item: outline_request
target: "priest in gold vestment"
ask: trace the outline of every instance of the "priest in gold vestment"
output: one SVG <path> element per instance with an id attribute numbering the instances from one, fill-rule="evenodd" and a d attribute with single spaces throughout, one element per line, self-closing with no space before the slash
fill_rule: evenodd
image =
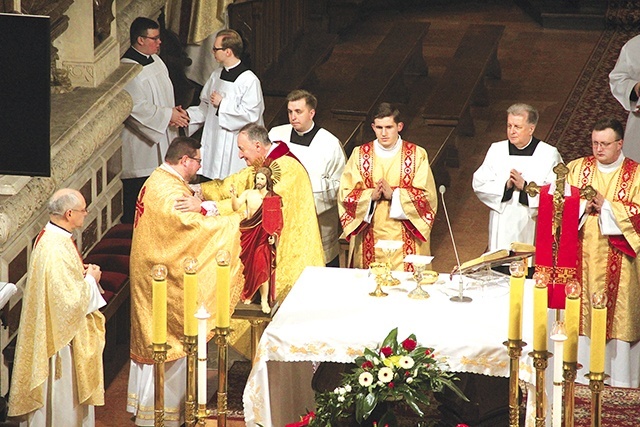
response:
<path id="1" fill-rule="evenodd" d="M 582 264 L 578 266 L 582 289 L 581 323 L 578 361 L 587 369 L 589 365 L 589 339 L 585 336 L 590 334 L 591 314 L 591 296 L 595 291 L 605 290 L 608 298 L 607 309 L 607 338 L 605 372 L 610 375 L 610 385 L 621 387 L 638 387 L 640 371 L 640 280 L 640 264 L 636 255 L 640 252 L 640 168 L 638 163 L 623 156 L 623 125 L 615 119 L 604 118 L 597 121 L 592 132 L 592 145 L 593 155 L 572 161 L 567 165 L 570 171 L 567 179 L 569 183 L 580 188 L 590 185 L 598 192 L 594 198 L 581 203 L 580 239 Z M 584 377 L 578 373 L 578 381 Z"/>
<path id="2" fill-rule="evenodd" d="M 403 127 L 399 111 L 387 103 L 383 103 L 377 108 L 372 126 L 377 138 L 355 149 L 348 160 L 342 176 L 338 195 L 340 220 L 349 246 L 349 265 L 356 268 L 367 268 L 371 262 L 385 260 L 385 254 L 374 246 L 378 240 L 393 240 L 402 242 L 402 249 L 395 252 L 391 259 L 392 269 L 411 269 L 410 264 L 403 265 L 403 258 L 409 254 L 430 255 L 430 234 L 437 208 L 437 198 L 434 178 L 430 168 L 427 154 L 424 149 L 402 139 L 399 134 Z"/>
<path id="3" fill-rule="evenodd" d="M 194 194 L 187 183 L 194 178 L 200 166 L 200 143 L 193 138 L 177 137 L 169 146 L 164 163 L 154 171 L 142 187 L 137 202 L 132 245 L 130 270 L 131 290 L 131 338 L 130 351 L 131 361 L 127 409 L 136 416 L 136 425 L 154 425 L 153 354 L 151 347 L 152 339 L 152 281 L 150 273 L 153 264 L 164 264 L 167 268 L 167 344 L 171 346 L 167 353 L 165 384 L 165 426 L 180 426 L 183 421 L 186 380 L 186 360 L 181 339 L 184 333 L 183 262 L 186 257 L 195 257 L 198 261 L 198 306 L 203 304 L 211 315 L 208 326 L 211 331 L 215 326 L 216 253 L 222 249 L 229 251 L 231 256 L 231 313 L 243 287 L 242 265 L 239 260 L 240 248 L 239 224 L 242 216 L 234 213 L 223 216 L 211 216 L 204 207 L 195 212 L 183 212 L 184 197 Z M 214 332 L 210 332 L 208 339 L 212 338 Z"/>
<path id="4" fill-rule="evenodd" d="M 273 191 L 282 197 L 283 227 L 278 244 L 276 259 L 276 298 L 281 301 L 287 294 L 306 266 L 324 266 L 324 255 L 315 210 L 315 205 L 310 181 L 306 170 L 290 151 L 284 142 L 271 142 L 268 137 L 268 132 L 264 127 L 256 124 L 248 124 L 241 129 L 238 136 L 239 155 L 250 166 L 264 163 L 272 169 L 274 184 Z M 232 185 L 237 193 L 253 188 L 255 171 L 253 167 L 247 167 L 239 172 L 231 175 L 223 180 L 215 180 L 201 184 L 204 199 L 215 201 L 221 214 L 232 211 L 230 190 Z M 250 346 L 249 335 L 249 322 L 243 320 L 237 321 L 231 320 L 231 342 L 234 347 L 246 355 Z"/>
<path id="5" fill-rule="evenodd" d="M 102 357 L 105 341 L 105 319 L 98 309 L 106 304 L 99 291 L 100 269 L 97 265 L 84 265 L 71 234 L 81 228 L 87 213 L 85 200 L 77 190 L 63 189 L 54 193 L 47 206 L 51 219 L 37 237 L 31 257 L 23 299 L 9 401 L 9 416 L 19 417 L 20 426 L 50 426 L 89 427 L 95 425 L 94 405 L 104 405 L 104 390 Z"/>

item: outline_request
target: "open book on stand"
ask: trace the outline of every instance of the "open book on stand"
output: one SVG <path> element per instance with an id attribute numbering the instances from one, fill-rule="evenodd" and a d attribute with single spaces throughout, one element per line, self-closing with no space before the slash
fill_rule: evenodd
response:
<path id="1" fill-rule="evenodd" d="M 518 242 L 512 242 L 509 250 L 502 249 L 486 253 L 477 258 L 462 263 L 460 267 L 460 272 L 463 274 L 469 274 L 483 269 L 487 270 L 492 267 L 509 263 L 513 261 L 520 260 L 533 256 L 535 253 L 535 246 L 529 244 Z M 457 265 L 453 270 L 451 274 L 459 273 Z"/>

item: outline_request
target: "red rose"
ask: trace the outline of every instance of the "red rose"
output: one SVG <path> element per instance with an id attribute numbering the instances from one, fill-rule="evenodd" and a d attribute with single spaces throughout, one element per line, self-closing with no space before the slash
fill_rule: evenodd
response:
<path id="1" fill-rule="evenodd" d="M 364 362 L 361 367 L 366 370 L 374 368 L 372 362 L 367 360 L 367 361 Z"/>
<path id="2" fill-rule="evenodd" d="M 417 343 L 412 339 L 408 338 L 401 343 L 403 348 L 409 352 L 413 351 L 416 347 Z"/>
<path id="3" fill-rule="evenodd" d="M 425 351 L 425 355 L 429 356 L 430 355 L 432 354 L 432 349 L 426 349 Z"/>
<path id="4" fill-rule="evenodd" d="M 394 388 L 394 386 L 395 386 L 393 382 L 389 382 L 388 384 L 389 388 Z"/>
<path id="5" fill-rule="evenodd" d="M 455 427 L 470 427 L 466 424 L 459 424 Z"/>
<path id="6" fill-rule="evenodd" d="M 380 353 L 386 357 L 389 357 L 393 352 L 394 351 L 390 348 L 392 347 L 383 347 L 380 349 Z"/>

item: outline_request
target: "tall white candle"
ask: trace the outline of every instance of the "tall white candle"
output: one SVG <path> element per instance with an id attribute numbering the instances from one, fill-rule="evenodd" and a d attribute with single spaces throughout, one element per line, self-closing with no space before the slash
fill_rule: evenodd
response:
<path id="1" fill-rule="evenodd" d="M 208 329 L 207 322 L 210 316 L 203 304 L 198 310 L 195 315 L 198 320 L 198 339 L 197 354 L 198 358 L 197 373 L 198 378 L 197 385 L 198 389 L 197 398 L 199 405 L 206 405 L 207 401 L 207 338 L 209 330 Z"/>
<path id="2" fill-rule="evenodd" d="M 562 427 L 562 407 L 563 361 L 563 356 L 564 342 L 567 338 L 564 326 L 564 322 L 555 322 L 552 332 L 551 337 L 554 344 L 553 371 L 553 394 L 552 417 L 552 427 Z"/>

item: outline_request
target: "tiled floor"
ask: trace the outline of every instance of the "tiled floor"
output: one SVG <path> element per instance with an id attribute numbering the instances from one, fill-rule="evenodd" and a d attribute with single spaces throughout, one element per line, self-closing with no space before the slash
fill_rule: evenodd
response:
<path id="1" fill-rule="evenodd" d="M 452 184 L 446 193 L 447 205 L 461 261 L 476 257 L 485 250 L 487 239 L 488 209 L 478 201 L 471 189 L 471 177 L 475 169 L 479 166 L 490 143 L 505 138 L 505 109 L 514 102 L 527 102 L 540 109 L 541 117 L 536 136 L 545 139 L 600 35 L 599 31 L 578 31 L 543 29 L 508 0 L 487 0 L 449 6 L 445 5 L 432 6 L 421 11 L 391 11 L 375 14 L 359 25 L 335 47 L 332 57 L 318 71 L 318 88 L 325 91 L 319 93 L 321 101 L 330 99 L 342 83 L 367 56 L 381 39 L 390 23 L 400 20 L 419 20 L 431 22 L 429 33 L 425 39 L 423 51 L 431 72 L 425 84 L 431 84 L 446 68 L 448 58 L 453 54 L 467 24 L 471 22 L 502 24 L 506 26 L 498 54 L 502 69 L 502 80 L 488 82 L 491 105 L 471 110 L 475 120 L 476 133 L 474 137 L 459 137 L 457 141 L 461 166 L 457 169 L 450 169 Z M 128 365 L 107 390 L 106 406 L 96 410 L 98 427 L 134 425 L 125 411 Z M 432 234 L 432 251 L 435 256 L 434 268 L 439 271 L 450 271 L 456 262 L 442 209 L 439 211 Z M 407 124 L 406 139 L 417 141 L 427 130 L 419 117 Z M 318 115 L 318 123 L 330 113 L 320 104 Z M 228 422 L 229 427 L 244 424 Z"/>

